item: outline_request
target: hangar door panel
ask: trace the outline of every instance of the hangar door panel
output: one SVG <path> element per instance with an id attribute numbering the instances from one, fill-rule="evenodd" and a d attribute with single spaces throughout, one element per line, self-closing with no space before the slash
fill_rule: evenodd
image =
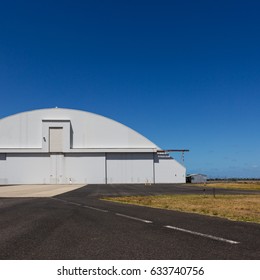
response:
<path id="1" fill-rule="evenodd" d="M 61 154 L 52 154 L 54 155 L 50 155 L 50 184 L 60 184 L 67 183 L 65 179 L 64 172 L 64 156 Z"/>
<path id="2" fill-rule="evenodd" d="M 120 153 L 116 154 L 107 154 L 107 183 L 153 183 L 154 180 L 153 175 L 153 154 L 143 153 Z"/>
<path id="3" fill-rule="evenodd" d="M 55 152 L 53 153 L 62 152 L 63 150 L 63 128 L 59 128 L 61 127 L 57 128 L 49 128 L 49 143 L 50 147 L 49 147 L 50 152 Z"/>
<path id="4" fill-rule="evenodd" d="M 92 184 L 103 184 L 106 182 L 105 177 L 105 154 L 97 154 L 79 153 L 77 154 L 65 154 L 65 160 L 64 164 L 66 179 L 69 183 Z"/>
<path id="5" fill-rule="evenodd" d="M 17 154 L 11 153 L 13 154 L 7 154 L 5 161 L 0 161 L 0 178 L 4 178 L 4 183 L 9 184 L 44 184 L 49 183 L 49 178 L 50 164 L 49 155 L 41 154 L 23 154 L 21 153 Z M 4 173 L 1 172 L 2 168 L 1 163 L 5 163 Z"/>

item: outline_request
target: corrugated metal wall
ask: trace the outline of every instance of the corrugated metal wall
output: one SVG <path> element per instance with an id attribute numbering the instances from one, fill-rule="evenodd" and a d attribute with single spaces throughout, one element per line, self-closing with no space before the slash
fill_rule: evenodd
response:
<path id="1" fill-rule="evenodd" d="M 118 154 L 107 154 L 107 182 L 110 183 L 154 183 L 153 166 L 153 154 L 149 153 L 138 153 L 134 154 L 126 153 L 122 153 Z"/>
<path id="2" fill-rule="evenodd" d="M 85 153 L 76 153 L 58 154 L 7 154 L 5 159 L 0 160 L 0 184 L 61 184 L 78 183 L 82 184 L 129 183 L 178 183 L 185 182 L 185 168 L 171 158 L 159 157 L 151 153 L 111 153 L 105 154 L 99 153 L 95 154 Z"/>
<path id="3" fill-rule="evenodd" d="M 186 170 L 184 166 L 183 166 L 166 154 L 155 154 L 154 163 L 155 161 L 155 183 L 185 183 L 186 181 Z"/>

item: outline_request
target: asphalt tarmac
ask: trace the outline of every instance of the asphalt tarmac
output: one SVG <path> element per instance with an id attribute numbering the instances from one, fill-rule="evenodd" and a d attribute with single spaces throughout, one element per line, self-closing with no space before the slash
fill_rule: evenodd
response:
<path id="1" fill-rule="evenodd" d="M 168 193 L 180 194 L 203 193 L 203 189 L 189 185 L 154 185 L 150 186 L 138 185 L 90 185 L 55 196 L 43 198 L 0 198 L 0 259 L 84 259 L 88 260 L 103 259 L 113 260 L 128 259 L 197 259 L 260 259 L 260 224 L 236 222 L 218 218 L 166 210 L 154 209 L 140 206 L 126 205 L 100 200 L 100 198 L 110 196 L 163 194 Z M 221 193 L 245 193 L 245 191 L 216 190 L 216 194 Z M 252 194 L 257 192 L 246 191 Z M 211 193 L 212 189 L 205 192 Z"/>

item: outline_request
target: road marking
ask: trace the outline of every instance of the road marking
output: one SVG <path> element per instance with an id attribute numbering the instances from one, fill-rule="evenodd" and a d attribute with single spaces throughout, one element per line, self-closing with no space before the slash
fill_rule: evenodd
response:
<path id="1" fill-rule="evenodd" d="M 56 198 L 52 197 L 50 199 L 59 201 L 63 202 L 68 203 L 67 201 Z"/>
<path id="2" fill-rule="evenodd" d="M 82 204 L 72 202 L 68 201 L 66 201 L 67 203 L 78 206 L 82 206 Z"/>
<path id="3" fill-rule="evenodd" d="M 73 202 L 60 199 L 56 198 L 51 198 L 54 200 L 61 201 L 67 204 L 70 204 L 86 208 L 99 211 L 102 212 L 110 212 L 107 210 L 105 210 L 89 206 Z"/>
<path id="4" fill-rule="evenodd" d="M 99 211 L 102 212 L 110 212 L 107 210 L 105 210 L 93 207 L 89 206 L 83 205 L 84 208 L 86 208 Z"/>
<path id="5" fill-rule="evenodd" d="M 134 220 L 141 221 L 145 223 L 154 223 L 151 221 L 142 219 L 126 215 L 118 213 L 115 214 L 118 216 L 119 216 Z"/>
<path id="6" fill-rule="evenodd" d="M 170 226 L 163 226 L 166 228 L 175 230 L 196 235 L 204 237 L 215 240 L 224 242 L 232 244 L 239 244 L 240 242 L 235 241 L 222 238 L 215 236 L 210 235 L 197 232 L 188 230 L 181 228 Z"/>
<path id="7" fill-rule="evenodd" d="M 235 241 L 211 235 L 205 234 L 198 232 L 193 231 L 168 225 L 163 227 L 170 229 L 187 233 L 203 237 L 219 241 L 224 242 L 231 244 L 239 244 L 240 242 Z M 107 213 L 108 212 L 110 211 L 94 207 L 81 204 L 73 202 L 60 199 L 56 198 L 51 198 L 51 199 L 64 202 L 64 203 L 71 204 L 76 206 L 83 207 L 89 209 Z M 148 224 L 154 223 L 151 221 L 142 219 L 135 217 L 130 216 L 119 213 L 115 213 L 115 215 L 130 219 L 143 222 L 146 223 L 150 223 Z"/>

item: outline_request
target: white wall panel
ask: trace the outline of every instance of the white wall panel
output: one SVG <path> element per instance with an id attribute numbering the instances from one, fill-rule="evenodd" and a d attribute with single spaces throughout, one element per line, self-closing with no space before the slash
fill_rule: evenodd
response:
<path id="1" fill-rule="evenodd" d="M 163 155 L 159 155 L 155 154 L 155 183 L 185 183 L 186 181 L 186 171 L 185 167 L 180 164 L 172 158 Z"/>
<path id="2" fill-rule="evenodd" d="M 7 159 L 6 154 L 0 154 L 0 184 L 8 184 L 7 171 L 6 172 L 7 168 Z"/>
<path id="3" fill-rule="evenodd" d="M 42 127 L 42 123 L 49 120 L 58 122 L 59 121 L 70 120 L 71 124 L 71 132 L 73 139 L 72 148 L 153 148 L 157 149 L 157 146 L 139 133 L 124 125 L 111 119 L 95 114 L 87 112 L 76 110 L 53 108 L 55 109 L 45 109 L 25 112 L 7 117 L 0 120 L 0 148 L 42 148 L 43 143 L 42 138 L 47 136 L 43 134 Z M 66 141 L 71 139 L 65 139 Z"/>
<path id="4" fill-rule="evenodd" d="M 37 154 L 6 154 L 6 160 L 0 160 L 0 184 L 42 184 L 49 183 L 50 177 L 50 159 L 49 155 Z"/>
<path id="5" fill-rule="evenodd" d="M 62 128 L 58 128 L 53 127 L 49 128 L 49 146 L 50 144 L 49 151 L 52 152 L 63 152 L 63 130 Z"/>
<path id="6" fill-rule="evenodd" d="M 11 154 L 6 156 L 6 160 L 0 160 L 0 184 L 67 184 L 71 183 L 102 184 L 106 183 L 105 166 L 105 154 L 64 154 L 54 154 L 50 155 L 36 154 L 32 155 L 22 154 Z"/>
<path id="7" fill-rule="evenodd" d="M 78 154 L 65 154 L 64 161 L 64 166 L 65 180 L 68 184 L 71 180 L 72 183 L 100 184 L 104 184 L 106 182 L 105 177 L 105 154 L 90 154 L 80 153 Z"/>
<path id="8" fill-rule="evenodd" d="M 174 159 L 161 156 L 155 155 L 155 163 L 153 163 L 153 154 L 144 153 L 128 154 L 130 153 L 111 154 L 107 154 L 107 162 L 104 154 L 77 153 L 64 154 L 8 154 L 4 157 L 0 157 L 0 184 L 62 184 L 77 183 L 94 184 L 115 183 L 154 183 L 185 183 L 186 169 Z"/>
<path id="9" fill-rule="evenodd" d="M 153 182 L 153 154 L 139 153 L 132 154 L 128 153 L 122 153 L 118 154 L 107 154 L 107 183 L 144 183 Z"/>
<path id="10" fill-rule="evenodd" d="M 66 177 L 64 165 L 65 160 L 63 154 L 51 154 L 50 157 L 50 173 L 49 175 L 51 184 L 64 184 L 68 183 L 66 179 Z"/>

